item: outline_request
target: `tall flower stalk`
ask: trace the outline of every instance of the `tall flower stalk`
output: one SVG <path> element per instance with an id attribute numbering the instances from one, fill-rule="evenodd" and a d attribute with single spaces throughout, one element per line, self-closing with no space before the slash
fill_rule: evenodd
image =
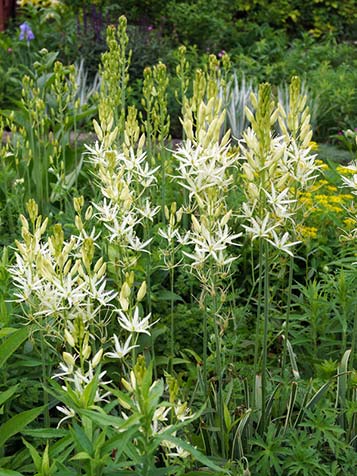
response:
<path id="1" fill-rule="evenodd" d="M 167 270 L 169 274 L 170 288 L 170 356 L 168 368 L 172 374 L 173 369 L 173 361 L 175 354 L 175 324 L 174 299 L 175 269 L 182 264 L 182 260 L 176 261 L 176 257 L 181 247 L 179 229 L 183 214 L 182 207 L 178 211 L 176 202 L 173 202 L 169 208 L 165 206 L 164 211 L 166 218 L 166 226 L 159 229 L 158 234 L 165 240 L 167 245 L 162 250 L 163 262 L 163 269 Z"/>
<path id="2" fill-rule="evenodd" d="M 316 177 L 318 167 L 315 161 L 315 154 L 311 154 L 311 149 L 310 144 L 312 137 L 312 130 L 310 122 L 310 112 L 307 103 L 307 97 L 304 93 L 304 89 L 299 77 L 293 77 L 289 86 L 289 93 L 285 108 L 279 102 L 279 109 L 280 113 L 278 119 L 279 127 L 287 148 L 287 152 L 283 167 L 289 174 L 287 180 L 287 185 L 289 186 L 290 196 L 293 200 L 291 205 L 295 212 L 295 219 L 298 220 L 299 204 L 298 198 L 300 194 L 307 190 L 311 185 Z M 284 376 L 286 362 L 290 320 L 293 277 L 294 261 L 294 256 L 290 254 L 288 269 L 289 267 L 286 307 L 286 315 L 284 329 L 284 343 L 282 359 L 282 373 Z M 296 239 L 296 234 L 293 228 L 293 239 Z"/>
<path id="3" fill-rule="evenodd" d="M 293 248 L 299 242 L 291 230 L 295 229 L 298 205 L 296 188 L 307 186 L 315 177 L 317 167 L 314 162 L 315 156 L 310 154 L 311 129 L 309 125 L 308 111 L 305 107 L 306 98 L 301 97 L 298 80 L 293 79 L 290 90 L 290 110 L 286 113 L 280 104 L 277 108 L 272 98 L 271 88 L 269 84 L 260 85 L 257 97 L 252 93 L 251 100 L 255 113 L 246 107 L 246 114 L 252 125 L 244 132 L 240 147 L 242 158 L 242 189 L 245 199 L 242 206 L 245 222 L 243 226 L 252 241 L 258 240 L 258 281 L 257 336 L 262 325 L 262 339 L 255 342 L 254 365 L 262 384 L 256 386 L 256 401 L 262 432 L 266 429 L 267 365 L 270 295 L 269 297 L 269 268 L 274 263 L 276 253 L 287 253 L 290 258 L 287 309 L 287 320 L 285 324 L 284 336 L 287 343 L 291 300 L 291 291 L 293 275 Z M 283 132 L 282 136 L 275 135 L 275 126 L 277 119 Z M 283 366 L 285 366 L 286 354 L 286 344 L 283 354 Z M 261 395 L 257 395 L 261 389 Z"/>
<path id="4" fill-rule="evenodd" d="M 217 405 L 216 409 L 219 428 L 219 440 L 222 453 L 225 457 L 224 391 L 223 385 L 224 362 L 222 362 L 221 341 L 224 330 L 222 311 L 222 306 L 226 293 L 226 280 L 229 276 L 231 264 L 237 257 L 230 255 L 229 249 L 237 244 L 236 239 L 241 235 L 233 233 L 229 225 L 232 213 L 227 204 L 227 193 L 233 182 L 231 170 L 237 160 L 229 151 L 229 132 L 220 140 L 220 132 L 224 119 L 220 101 L 217 97 L 217 85 L 211 76 L 206 77 L 198 70 L 194 85 L 199 101 L 195 96 L 185 104 L 185 114 L 182 122 L 187 139 L 173 154 L 178 162 L 177 181 L 188 193 L 188 201 L 186 211 L 189 211 L 192 227 L 181 239 L 182 243 L 189 247 L 191 251 L 184 251 L 184 255 L 189 259 L 191 272 L 197 277 L 201 286 L 201 294 L 200 301 L 204 310 L 203 335 L 203 355 L 202 386 L 204 395 L 208 395 L 208 372 L 207 368 L 208 350 L 208 327 L 213 324 L 215 348 L 215 368 L 217 380 Z"/>
<path id="5" fill-rule="evenodd" d="M 99 105 L 99 117 L 102 127 L 108 114 L 113 114 L 114 122 L 118 132 L 118 141 L 123 142 L 127 102 L 127 89 L 129 78 L 128 72 L 131 60 L 131 50 L 128 50 L 128 36 L 126 31 L 127 25 L 127 21 L 125 16 L 120 16 L 117 28 L 111 24 L 107 29 L 107 35 L 106 39 L 108 48 L 106 52 L 102 54 L 100 70 L 101 81 Z"/>
<path id="6" fill-rule="evenodd" d="M 147 152 L 152 164 L 160 167 L 161 177 L 160 189 L 161 191 L 161 199 L 162 221 L 165 222 L 164 207 L 166 203 L 166 187 L 167 165 L 166 160 L 168 154 L 165 147 L 169 137 L 170 119 L 168 112 L 168 98 L 167 91 L 169 80 L 166 65 L 160 62 L 152 68 L 147 66 L 144 70 L 143 90 L 142 105 L 146 114 L 140 116 L 142 121 L 147 140 Z"/>

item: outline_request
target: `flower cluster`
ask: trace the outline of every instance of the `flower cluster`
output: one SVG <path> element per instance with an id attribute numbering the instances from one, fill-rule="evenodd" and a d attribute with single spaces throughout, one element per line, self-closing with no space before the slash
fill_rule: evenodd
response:
<path id="1" fill-rule="evenodd" d="M 152 205 L 149 195 L 150 188 L 154 186 L 156 182 L 155 174 L 159 168 L 151 169 L 146 154 L 139 151 L 135 152 L 131 146 L 126 153 L 107 147 L 103 141 L 100 145 L 97 141 L 94 147 L 87 147 L 90 160 L 94 167 L 96 177 L 103 199 L 101 203 L 94 203 L 98 218 L 109 232 L 109 241 L 118 245 L 122 253 L 122 260 L 121 264 L 125 270 L 131 267 L 138 254 L 145 252 L 152 239 L 151 237 L 145 240 L 141 239 L 137 232 L 144 227 L 147 222 L 152 222 L 160 208 Z"/>
<path id="2" fill-rule="evenodd" d="M 47 239 L 43 237 L 46 231 L 48 220 L 38 215 L 38 207 L 34 201 L 30 200 L 27 205 L 30 221 L 21 215 L 22 229 L 22 242 L 16 242 L 15 264 L 8 269 L 17 288 L 15 299 L 23 305 L 27 319 L 35 322 L 47 333 L 52 336 L 61 336 L 64 329 L 79 318 L 85 325 L 94 324 L 102 327 L 105 323 L 96 322 L 96 318 L 103 308 L 110 306 L 117 293 L 113 291 L 106 291 L 106 265 L 101 257 L 94 261 L 94 233 L 90 236 L 82 229 L 77 236 L 71 236 L 69 240 L 65 240 L 63 229 L 60 224 L 53 226 L 53 233 Z M 76 222 L 83 224 L 78 214 Z M 91 213 L 89 208 L 88 219 Z"/>
<path id="3" fill-rule="evenodd" d="M 303 218 L 306 226 L 301 225 L 297 229 L 299 236 L 302 241 L 307 241 L 310 239 L 326 240 L 332 237 L 336 238 L 342 228 L 346 228 L 351 231 L 351 219 L 347 216 L 353 209 L 353 193 L 348 193 L 348 190 L 341 190 L 338 186 L 338 182 L 335 186 L 336 179 L 332 182 L 330 176 L 335 177 L 337 171 L 341 175 L 343 183 L 350 185 L 351 177 L 354 173 L 352 167 L 336 166 L 336 172 L 329 168 L 327 164 L 324 164 L 319 166 L 323 174 L 306 190 L 299 191 L 297 196 L 299 205 L 303 213 Z M 317 230 L 323 229 L 324 233 L 318 235 Z M 310 233 L 307 229 L 312 229 L 317 231 Z M 328 228 L 330 233 L 325 233 Z"/>
<path id="4" fill-rule="evenodd" d="M 252 94 L 251 99 L 256 114 L 246 108 L 247 116 L 251 122 L 251 128 L 245 131 L 239 145 L 242 158 L 242 177 L 245 200 L 242 206 L 243 216 L 246 222 L 243 226 L 252 240 L 259 238 L 265 240 L 279 250 L 293 256 L 292 248 L 300 241 L 295 240 L 291 231 L 296 225 L 295 220 L 299 205 L 297 201 L 297 189 L 307 189 L 316 177 L 318 167 L 315 162 L 315 155 L 310 153 L 311 132 L 308 121 L 309 117 L 305 108 L 305 101 L 300 98 L 298 85 L 293 82 L 290 91 L 290 112 L 285 112 L 281 105 L 276 109 L 271 96 L 271 87 L 267 84 L 260 85 L 258 97 Z M 275 137 L 273 128 L 277 120 L 283 135 Z"/>
<path id="5" fill-rule="evenodd" d="M 229 256 L 228 249 L 233 245 L 237 245 L 236 240 L 240 235 L 232 232 L 229 226 L 229 222 L 232 216 L 232 211 L 228 210 L 226 202 L 227 193 L 233 182 L 231 170 L 236 161 L 236 157 L 229 154 L 228 144 L 223 142 L 219 143 L 212 143 L 209 147 L 195 146 L 188 140 L 173 154 L 178 161 L 178 183 L 188 191 L 188 202 L 187 211 L 191 212 L 192 229 L 179 239 L 183 245 L 190 245 L 193 249 L 184 253 L 191 261 L 191 266 L 195 271 L 198 277 L 210 293 L 214 292 L 214 284 L 217 278 L 227 277 L 231 263 L 237 258 Z"/>

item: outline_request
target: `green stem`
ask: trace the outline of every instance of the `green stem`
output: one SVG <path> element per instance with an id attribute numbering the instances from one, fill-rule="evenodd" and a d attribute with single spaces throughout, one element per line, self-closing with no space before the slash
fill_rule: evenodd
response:
<path id="1" fill-rule="evenodd" d="M 171 354 L 170 363 L 170 373 L 174 372 L 173 371 L 174 348 L 175 338 L 174 314 L 174 301 L 173 297 L 174 291 L 174 270 L 173 266 L 170 270 L 170 291 L 171 295 L 170 304 L 170 356 Z"/>
<path id="2" fill-rule="evenodd" d="M 262 349 L 263 353 L 262 364 L 262 433 L 264 433 L 266 426 L 266 406 L 265 408 L 267 390 L 266 386 L 267 364 L 267 351 L 268 335 L 269 313 L 269 253 L 268 255 L 269 246 L 267 242 L 265 244 L 265 256 L 264 279 L 264 319 L 263 340 Z"/>
<path id="3" fill-rule="evenodd" d="M 262 240 L 259 240 L 259 246 L 258 281 L 258 291 L 257 314 L 256 324 L 255 341 L 254 364 L 254 374 L 258 374 L 258 365 L 260 346 L 260 330 L 262 310 L 262 300 L 263 278 L 263 245 Z M 254 266 L 252 271 L 254 279 Z"/>
<path id="4" fill-rule="evenodd" d="M 357 310 L 355 307 L 354 314 L 353 330 L 352 334 L 351 351 L 351 368 L 354 368 L 355 359 L 355 355 L 357 344 Z"/>
<path id="5" fill-rule="evenodd" d="M 43 390 L 43 399 L 45 407 L 44 412 L 44 419 L 45 427 L 48 428 L 50 427 L 49 402 L 49 396 L 47 391 L 45 388 L 47 381 L 46 363 L 48 360 L 48 354 L 45 348 L 43 341 L 43 337 L 42 332 L 40 338 L 41 361 L 42 376 Z"/>
<path id="6" fill-rule="evenodd" d="M 208 394 L 208 374 L 207 369 L 208 347 L 208 319 L 206 305 L 205 307 L 203 317 L 203 361 L 202 366 L 203 386 L 204 398 L 206 398 Z"/>
<path id="7" fill-rule="evenodd" d="M 217 408 L 219 423 L 221 438 L 221 447 L 222 457 L 226 458 L 225 431 L 224 412 L 223 389 L 222 366 L 221 357 L 221 341 L 219 333 L 217 299 L 216 293 L 213 298 L 213 312 L 212 312 L 214 321 L 215 341 L 216 357 L 215 355 L 216 372 L 218 381 L 217 396 Z"/>
<path id="8" fill-rule="evenodd" d="M 152 313 L 151 286 L 151 244 L 148 245 L 148 250 L 146 262 L 146 281 L 147 287 L 146 300 L 148 308 L 148 311 L 151 315 Z M 153 366 L 154 378 L 157 379 L 157 372 L 155 354 L 155 350 L 154 339 L 151 333 L 151 348 L 152 352 Z M 148 240 L 151 234 L 151 230 L 150 226 L 145 225 L 145 241 Z"/>
<path id="9" fill-rule="evenodd" d="M 289 329 L 291 309 L 292 287 L 293 277 L 294 257 L 290 255 L 289 266 L 289 271 L 288 284 L 287 295 L 286 312 L 286 316 L 284 332 L 284 340 L 282 360 L 282 376 L 284 376 L 285 370 L 287 351 L 287 343 L 289 336 Z"/>
<path id="10" fill-rule="evenodd" d="M 161 165 L 161 199 L 162 221 L 164 225 L 166 222 L 165 211 L 164 213 L 166 202 L 166 162 L 164 144 L 159 144 L 161 145 L 160 149 Z"/>

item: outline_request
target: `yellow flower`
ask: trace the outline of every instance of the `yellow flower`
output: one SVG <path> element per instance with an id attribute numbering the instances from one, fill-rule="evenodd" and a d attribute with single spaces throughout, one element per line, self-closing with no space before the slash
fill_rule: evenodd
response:
<path id="1" fill-rule="evenodd" d="M 314 239 L 317 238 L 317 234 L 318 230 L 316 227 L 310 227 L 302 225 L 298 225 L 296 228 L 298 238 L 302 240 L 302 241 L 306 241 L 310 239 Z"/>
<path id="2" fill-rule="evenodd" d="M 354 218 L 349 217 L 343 220 L 343 221 L 347 229 L 351 229 L 355 226 L 356 222 Z"/>
<path id="3" fill-rule="evenodd" d="M 314 141 L 310 141 L 309 146 L 311 149 L 312 150 L 318 150 L 318 146 L 317 142 Z"/>
<path id="4" fill-rule="evenodd" d="M 342 175 L 353 175 L 357 172 L 356 171 L 350 168 L 342 166 L 337 166 L 336 169 L 336 171 Z"/>

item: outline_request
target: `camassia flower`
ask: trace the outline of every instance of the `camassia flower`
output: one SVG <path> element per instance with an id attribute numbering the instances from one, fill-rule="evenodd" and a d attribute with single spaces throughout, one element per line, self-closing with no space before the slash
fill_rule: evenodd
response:
<path id="1" fill-rule="evenodd" d="M 150 324 L 149 325 L 149 321 L 151 317 L 151 312 L 145 317 L 141 319 L 139 315 L 139 308 L 137 305 L 134 310 L 133 314 L 131 318 L 126 316 L 126 315 L 122 310 L 118 310 L 119 315 L 118 320 L 120 325 L 125 329 L 131 333 L 144 333 L 150 336 L 149 328 L 153 326 L 158 320 Z"/>
<path id="2" fill-rule="evenodd" d="M 203 219 L 200 224 L 197 219 L 193 216 L 193 229 L 188 243 L 194 245 L 194 253 L 182 252 L 188 257 L 193 260 L 193 265 L 200 265 L 210 258 L 212 258 L 217 263 L 222 260 L 221 253 L 227 250 L 228 246 L 234 245 L 236 246 L 240 245 L 234 241 L 242 235 L 240 234 L 233 234 L 226 223 L 222 219 L 213 230 L 209 230 L 204 224 Z"/>
<path id="3" fill-rule="evenodd" d="M 245 229 L 251 236 L 252 240 L 259 238 L 267 238 L 270 234 L 279 224 L 275 222 L 271 221 L 269 213 L 267 213 L 263 219 L 256 217 L 258 218 L 251 217 L 249 218 L 250 226 L 244 224 L 242 225 Z"/>
<path id="4" fill-rule="evenodd" d="M 274 239 L 267 239 L 268 242 L 272 244 L 275 248 L 287 253 L 291 256 L 294 256 L 290 248 L 300 243 L 300 241 L 290 242 L 289 243 L 290 236 L 288 232 L 285 232 L 282 236 L 278 236 L 274 229 L 272 232 L 272 238 Z"/>
<path id="5" fill-rule="evenodd" d="M 121 359 L 126 355 L 133 349 L 137 347 L 138 347 L 138 345 L 134 345 L 130 346 L 131 338 L 131 334 L 122 346 L 117 336 L 115 334 L 113 335 L 115 350 L 115 352 L 107 352 L 105 355 L 106 357 L 114 359 Z"/>

